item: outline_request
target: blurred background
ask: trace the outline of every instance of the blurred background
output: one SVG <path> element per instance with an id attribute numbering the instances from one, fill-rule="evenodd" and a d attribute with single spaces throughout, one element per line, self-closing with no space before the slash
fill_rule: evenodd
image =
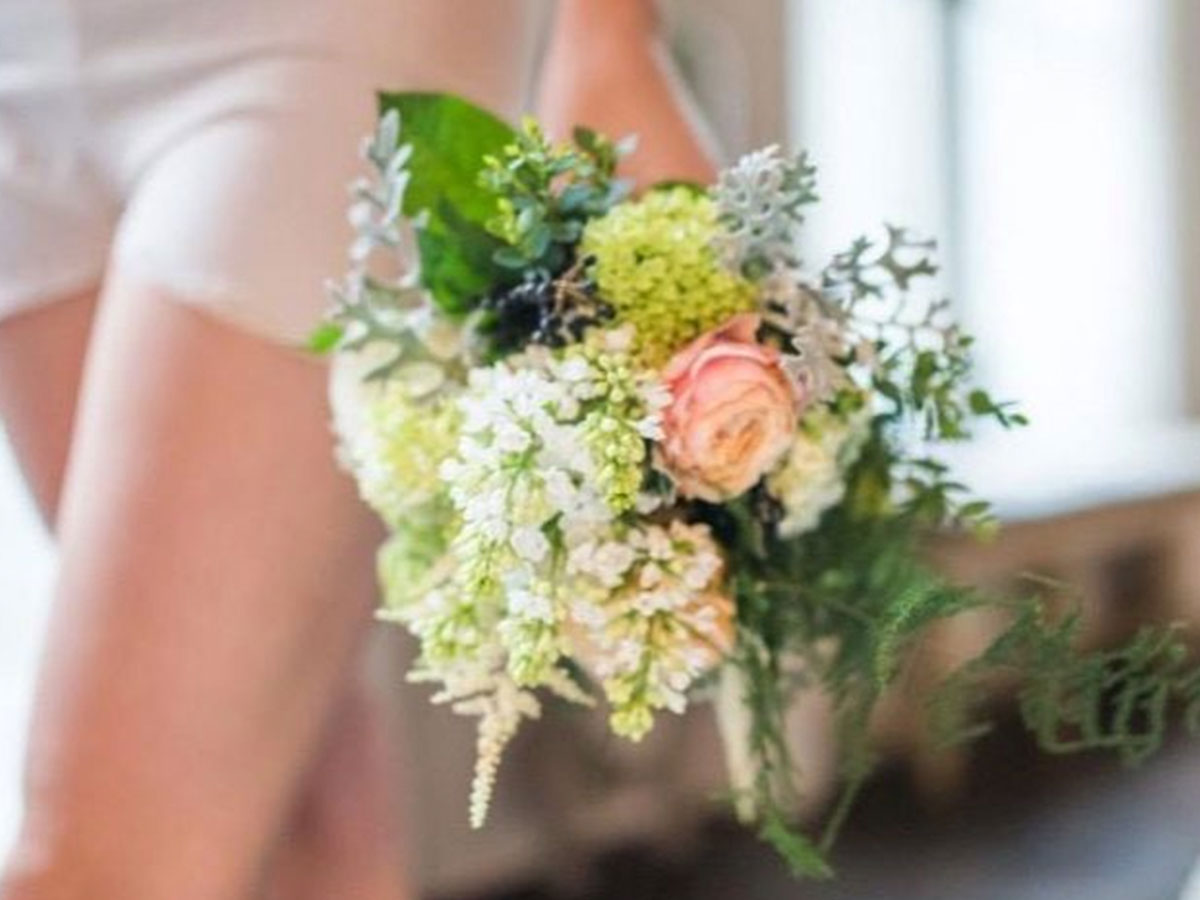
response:
<path id="1" fill-rule="evenodd" d="M 980 376 L 999 397 L 1020 398 L 1035 424 L 1021 436 L 987 436 L 958 459 L 969 482 L 996 501 L 1008 528 L 995 544 L 978 547 L 947 540 L 932 550 L 961 577 L 1001 587 L 1031 569 L 1078 584 L 1094 643 L 1117 639 L 1142 621 L 1200 618 L 1200 53 L 1200 3 L 1190 0 L 680 0 L 664 8 L 673 54 L 728 156 L 773 141 L 810 149 L 820 168 L 823 203 L 811 217 L 809 259 L 820 261 L 877 222 L 904 224 L 940 238 L 944 266 L 936 290 L 954 297 L 959 314 L 979 339 Z M 1155 900 L 1200 898 L 1184 886 L 1200 848 L 1200 754 L 1181 741 L 1137 773 L 1122 772 L 1113 760 L 1041 760 L 1020 733 L 1003 689 L 994 700 L 1002 727 L 968 753 L 936 755 L 909 726 L 908 697 L 899 696 L 878 725 L 887 761 L 835 858 L 844 876 L 832 886 L 794 885 L 768 853 L 723 820 L 711 797 L 720 784 L 720 755 L 703 716 L 663 731 L 636 753 L 612 745 L 586 722 L 557 715 L 519 743 L 504 773 L 495 823 L 484 835 L 466 834 L 464 800 L 472 747 L 468 727 L 426 709 L 421 691 L 396 687 L 397 718 L 407 735 L 405 803 L 420 810 L 417 853 L 431 896 L 462 898 L 888 898 L 892 900 Z M 35 659 L 47 609 L 54 556 L 0 441 L 0 856 L 11 840 L 19 807 L 18 771 Z M 820 703 L 797 712 L 795 736 L 811 787 L 808 814 L 819 813 L 827 797 L 832 752 Z M 940 635 L 918 674 L 933 677 L 988 637 L 988 623 L 966 622 Z M 379 677 L 395 680 L 405 641 L 380 635 Z"/>

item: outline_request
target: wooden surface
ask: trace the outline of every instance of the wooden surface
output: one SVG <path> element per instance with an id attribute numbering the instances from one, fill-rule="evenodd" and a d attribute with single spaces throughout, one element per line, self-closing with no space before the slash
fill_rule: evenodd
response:
<path id="1" fill-rule="evenodd" d="M 836 856 L 840 877 L 829 884 L 794 883 L 758 842 L 728 824 L 715 825 L 692 855 L 673 861 L 636 852 L 611 856 L 595 865 L 589 886 L 575 891 L 534 889 L 503 895 L 503 900 L 1087 900 L 1177 900 L 1188 873 L 1200 853 L 1200 751 L 1183 743 L 1141 770 L 1127 772 L 1111 761 L 1092 757 L 1084 762 L 1037 758 L 1017 731 L 993 738 L 973 767 L 969 801 L 939 811 L 928 808 L 909 791 L 904 773 L 894 772 L 875 785 L 859 808 Z"/>

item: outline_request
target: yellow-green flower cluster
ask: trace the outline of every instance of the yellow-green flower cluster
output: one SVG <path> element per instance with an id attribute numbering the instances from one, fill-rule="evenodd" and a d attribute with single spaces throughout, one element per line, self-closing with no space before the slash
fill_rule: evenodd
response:
<path id="1" fill-rule="evenodd" d="M 608 214 L 589 223 L 582 238 L 581 253 L 594 259 L 592 273 L 602 298 L 615 308 L 618 323 L 631 323 L 636 330 L 636 350 L 639 360 L 654 367 L 663 364 L 674 351 L 738 313 L 753 309 L 756 291 L 751 283 L 724 268 L 712 247 L 720 229 L 716 206 L 711 199 L 683 186 L 651 192 L 641 199 L 617 205 Z"/>
<path id="2" fill-rule="evenodd" d="M 552 575 L 547 578 L 539 578 L 527 587 L 513 587 L 508 590 L 506 616 L 498 625 L 498 631 L 509 654 L 507 663 L 508 673 L 516 684 L 530 688 L 541 686 L 552 677 L 564 653 L 562 634 L 563 615 L 558 580 Z"/>
<path id="3" fill-rule="evenodd" d="M 647 440 L 659 436 L 659 412 L 669 401 L 669 395 L 635 369 L 628 353 L 611 351 L 601 346 L 585 345 L 574 351 L 589 363 L 593 395 L 588 403 L 589 408 L 582 423 L 584 440 L 593 458 L 596 485 L 611 510 L 618 515 L 634 509 L 646 475 Z"/>

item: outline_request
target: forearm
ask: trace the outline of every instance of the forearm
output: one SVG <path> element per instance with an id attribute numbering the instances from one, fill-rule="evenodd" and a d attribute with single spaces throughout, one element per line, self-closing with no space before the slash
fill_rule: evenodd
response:
<path id="1" fill-rule="evenodd" d="M 636 133 L 640 139 L 638 152 L 624 167 L 641 185 L 664 179 L 711 180 L 715 167 L 693 111 L 689 109 L 659 36 L 653 0 L 561 0 L 547 60 L 541 79 L 539 112 L 551 132 L 564 137 L 575 124 L 585 124 L 615 137 Z"/>

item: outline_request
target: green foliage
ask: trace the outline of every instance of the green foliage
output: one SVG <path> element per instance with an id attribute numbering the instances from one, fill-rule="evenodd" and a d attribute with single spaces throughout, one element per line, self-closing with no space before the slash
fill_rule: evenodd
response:
<path id="1" fill-rule="evenodd" d="M 1025 676 L 1018 697 L 1021 716 L 1043 750 L 1058 754 L 1097 750 L 1112 751 L 1128 764 L 1137 764 L 1161 747 L 1173 708 L 1181 709 L 1186 730 L 1200 735 L 1200 669 L 1189 662 L 1190 652 L 1177 628 L 1142 628 L 1128 644 L 1084 654 L 1074 652 L 1081 630 L 1081 618 L 1074 613 L 1053 621 L 1042 598 L 1034 597 L 1014 602 L 992 600 L 993 605 L 1012 608 L 1012 624 L 996 638 L 985 652 L 953 673 L 928 700 L 934 735 L 944 744 L 961 743 L 987 733 L 987 725 L 971 718 L 988 680 L 1003 671 Z"/>
<path id="2" fill-rule="evenodd" d="M 348 277 L 345 283 L 330 286 L 330 294 L 333 304 L 329 320 L 318 327 L 309 338 L 309 347 L 315 352 L 358 352 L 375 343 L 390 348 L 389 356 L 364 375 L 364 381 L 381 381 L 389 377 L 404 360 L 428 358 L 428 354 L 418 337 L 399 320 L 396 313 L 424 301 L 419 291 L 410 285 L 391 284 L 360 272 Z"/>
<path id="3" fill-rule="evenodd" d="M 968 424 L 971 418 L 988 418 L 1007 428 L 1027 424 L 1027 420 L 1008 403 L 997 403 L 986 392 L 971 385 L 973 339 L 957 328 L 947 300 L 925 301 L 911 295 L 915 283 L 938 273 L 933 259 L 936 243 L 915 238 L 905 229 L 887 225 L 885 243 L 879 245 L 865 237 L 857 239 L 847 251 L 837 254 L 821 276 L 821 289 L 834 303 L 833 313 L 868 350 L 873 372 L 872 388 L 893 405 L 888 418 L 895 423 L 917 422 L 926 440 L 959 441 L 971 436 Z"/>
<path id="4" fill-rule="evenodd" d="M 931 524 L 925 511 L 901 505 L 882 507 L 876 482 L 881 462 L 892 453 L 880 424 L 851 475 L 847 500 L 827 513 L 820 528 L 794 540 L 780 540 L 750 517 L 719 517 L 722 536 L 729 536 L 735 546 L 760 548 L 747 557 L 736 578 L 742 646 L 735 660 L 747 683 L 747 705 L 753 724 L 749 746 L 759 769 L 754 800 L 765 838 L 782 851 L 797 850 L 801 862 L 812 848 L 830 849 L 863 784 L 873 772 L 877 760 L 869 738 L 871 717 L 879 702 L 903 674 L 907 654 L 932 625 L 969 613 L 1004 612 L 1011 623 L 982 655 L 949 676 L 928 701 L 929 729 L 945 743 L 954 743 L 986 734 L 986 725 L 973 718 L 985 686 L 1002 673 L 1019 673 L 1023 683 L 1019 695 L 1022 717 L 1036 739 L 1050 753 L 1107 750 L 1136 763 L 1160 745 L 1174 710 L 1181 710 L 1186 726 L 1200 734 L 1200 668 L 1189 667 L 1183 639 L 1172 629 L 1146 629 L 1124 647 L 1086 654 L 1078 651 L 1079 623 L 1075 616 L 1051 622 L 1041 598 L 999 598 L 950 582 L 922 560 L 919 543 Z M 837 737 L 840 745 L 840 794 L 818 837 L 807 838 L 785 828 L 796 790 L 783 725 L 790 698 L 798 689 L 819 689 L 833 699 Z M 794 866 L 797 853 L 784 853 Z M 788 674 L 799 662 L 800 676 Z"/>
<path id="5" fill-rule="evenodd" d="M 420 279 L 443 311 L 456 316 L 471 310 L 482 295 L 497 284 L 513 280 L 511 273 L 495 265 L 494 256 L 498 249 L 495 240 L 476 224 L 466 219 L 449 203 L 443 200 L 438 203 L 436 210 L 417 231 L 417 246 L 420 258 Z"/>
<path id="6" fill-rule="evenodd" d="M 491 196 L 487 229 L 504 243 L 492 256 L 499 265 L 527 274 L 557 275 L 569 266 L 587 220 L 605 214 L 626 192 L 628 186 L 614 177 L 619 158 L 631 148 L 631 143 L 617 144 L 586 128 L 576 128 L 571 145 L 554 145 L 534 120 L 528 119 L 501 152 L 489 154 L 477 183 Z"/>
<path id="7" fill-rule="evenodd" d="M 326 355 L 334 351 L 343 339 L 345 328 L 337 322 L 327 321 L 321 323 L 310 335 L 307 341 L 307 347 L 309 351 L 318 355 Z"/>
<path id="8" fill-rule="evenodd" d="M 822 286 L 828 290 L 848 289 L 851 302 L 858 302 L 871 297 L 882 299 L 892 286 L 905 293 L 915 279 L 936 274 L 938 270 L 932 256 L 937 242 L 916 239 L 905 229 L 889 225 L 886 227 L 887 241 L 881 248 L 865 236 L 856 239 L 849 249 L 836 255 L 822 275 Z"/>
<path id="9" fill-rule="evenodd" d="M 1027 425 L 1027 418 L 1011 403 L 999 402 L 973 384 L 973 339 L 957 328 L 947 300 L 925 300 L 914 295 L 914 285 L 938 272 L 933 257 L 935 242 L 916 239 L 907 230 L 887 225 L 885 242 L 878 244 L 865 237 L 856 240 L 849 249 L 837 255 L 821 276 L 821 290 L 827 313 L 841 324 L 869 375 L 869 388 L 884 403 L 879 425 L 932 444 L 968 440 L 977 422 L 992 422 L 1006 429 Z M 903 451 L 886 442 L 877 444 L 873 470 L 864 485 L 881 502 L 888 495 L 922 527 L 952 525 L 985 535 L 994 530 L 989 504 L 973 497 L 966 486 L 954 480 L 947 466 L 932 455 Z"/>
<path id="10" fill-rule="evenodd" d="M 932 626 L 965 614 L 1007 615 L 1009 624 L 985 652 L 946 679 L 928 700 L 929 729 L 944 742 L 970 740 L 988 729 L 974 717 L 985 687 L 1002 672 L 1021 676 L 1019 700 L 1023 720 L 1041 747 L 1055 754 L 1104 749 L 1134 763 L 1159 747 L 1175 709 L 1193 731 L 1200 732 L 1200 668 L 1189 667 L 1186 646 L 1173 629 L 1146 629 L 1124 647 L 1080 654 L 1078 617 L 1053 621 L 1040 597 L 998 598 L 947 580 L 922 560 L 922 537 L 946 527 L 966 527 L 985 534 L 994 527 L 987 502 L 973 498 L 946 465 L 922 447 L 967 439 L 980 421 L 1010 428 L 1027 424 L 1024 415 L 972 385 L 972 340 L 955 327 L 946 301 L 924 302 L 912 294 L 917 282 L 934 274 L 933 245 L 889 226 L 883 244 L 860 238 L 823 272 L 819 291 L 800 295 L 845 334 L 847 359 L 876 400 L 869 438 L 849 472 L 844 500 L 825 513 L 818 527 L 794 539 L 781 539 L 767 518 L 744 500 L 703 512 L 738 564 L 735 580 L 741 640 L 734 663 L 742 673 L 752 725 L 748 744 L 758 772 L 752 803 L 767 839 L 801 875 L 821 875 L 819 861 L 830 850 L 862 786 L 876 767 L 869 726 L 879 702 L 903 675 L 910 651 Z M 787 828 L 788 811 L 795 806 L 796 789 L 783 718 L 797 689 L 823 691 L 834 704 L 841 791 L 818 836 L 806 837 Z M 829 404 L 835 415 L 859 391 L 844 388 Z"/>
<path id="11" fill-rule="evenodd" d="M 760 831 L 760 837 L 778 853 L 788 865 L 793 875 L 798 878 L 827 879 L 832 878 L 834 873 L 821 850 L 804 835 L 791 828 L 785 818 L 775 810 L 766 816 Z"/>
<path id="12" fill-rule="evenodd" d="M 400 116 L 403 140 L 412 148 L 407 167 L 409 178 L 403 202 L 403 214 L 420 222 L 418 237 L 422 282 L 445 312 L 462 313 L 469 309 L 473 301 L 498 282 L 512 279 L 512 274 L 496 264 L 493 257 L 502 244 L 486 227 L 495 212 L 495 197 L 479 183 L 485 158 L 499 154 L 516 139 L 516 132 L 499 118 L 457 96 L 429 93 L 382 93 L 379 99 L 381 116 L 394 109 Z"/>
<path id="13" fill-rule="evenodd" d="M 845 493 L 812 530 L 785 539 L 787 497 L 766 485 L 723 505 L 681 501 L 673 510 L 707 523 L 727 553 L 740 635 L 732 661 L 741 674 L 755 776 L 738 808 L 753 810 L 761 835 L 801 877 L 829 878 L 828 852 L 877 759 L 869 731 L 876 707 L 903 675 L 910 652 L 931 627 L 965 614 L 1007 615 L 1007 625 L 985 652 L 950 675 L 928 700 L 929 729 L 947 744 L 969 740 L 988 730 L 976 716 L 985 688 L 998 674 L 1019 673 L 1021 716 L 1041 746 L 1054 754 L 1107 749 L 1132 764 L 1157 749 L 1176 710 L 1193 733 L 1200 733 L 1200 676 L 1176 630 L 1147 628 L 1122 647 L 1080 655 L 1078 616 L 1052 617 L 1041 597 L 999 598 L 952 583 L 923 561 L 920 541 L 933 530 L 965 527 L 984 534 L 993 527 L 990 512 L 925 445 L 966 440 L 981 421 L 1009 428 L 1026 424 L 1023 414 L 972 385 L 971 340 L 954 326 L 947 302 L 915 299 L 913 286 L 936 272 L 932 245 L 890 225 L 881 244 L 863 237 L 834 259 L 815 286 L 801 281 L 793 251 L 803 209 L 815 199 L 814 171 L 805 156 L 784 159 L 772 150 L 749 158 L 710 195 L 696 185 L 661 185 L 639 201 L 614 207 L 626 191 L 615 170 L 625 148 L 580 128 L 569 145 L 555 145 L 530 121 L 519 132 L 462 99 L 445 94 L 381 94 L 382 125 L 366 152 L 379 178 L 357 188 L 355 270 L 333 290 L 336 312 L 310 339 L 314 352 L 359 350 L 379 341 L 394 351 L 368 378 L 396 375 L 402 362 L 431 362 L 458 379 L 474 360 L 434 354 L 412 323 L 429 318 L 425 288 L 443 313 L 456 318 L 480 308 L 467 324 L 507 353 L 532 341 L 552 346 L 578 341 L 587 327 L 609 320 L 636 325 L 638 363 L 658 364 L 682 344 L 743 310 L 760 309 L 788 364 L 816 385 L 811 401 L 853 433 L 856 455 L 837 459 L 838 472 L 847 467 Z M 460 661 L 486 642 L 498 617 L 507 539 L 485 547 L 465 571 L 451 606 L 430 618 L 421 603 L 460 524 L 440 494 L 415 511 L 406 504 L 421 486 L 404 478 L 436 464 L 443 427 L 425 411 L 397 409 L 372 421 L 392 452 L 372 461 L 384 484 L 359 479 L 397 532 L 379 557 L 389 616 L 422 629 L 425 662 Z M 795 693 L 818 689 L 833 701 L 841 792 L 819 836 L 804 835 L 788 825 L 800 791 L 783 723 Z M 641 414 L 617 408 L 582 420 L 605 498 L 622 514 L 634 505 L 646 478 L 646 440 L 628 424 Z M 520 685 L 559 673 L 557 632 L 532 619 L 508 630 L 510 673 Z M 421 278 L 378 279 L 365 261 L 373 249 L 400 250 L 405 218 L 415 223 Z M 615 402 L 638 394 L 630 372 L 610 370 L 602 357 L 595 359 Z M 639 716 L 648 716 L 641 670 L 622 701 Z M 624 730 L 641 732 L 641 719 L 630 719 Z M 796 276 L 789 292 L 773 282 Z M 528 474 L 532 456 L 511 471 Z"/>

